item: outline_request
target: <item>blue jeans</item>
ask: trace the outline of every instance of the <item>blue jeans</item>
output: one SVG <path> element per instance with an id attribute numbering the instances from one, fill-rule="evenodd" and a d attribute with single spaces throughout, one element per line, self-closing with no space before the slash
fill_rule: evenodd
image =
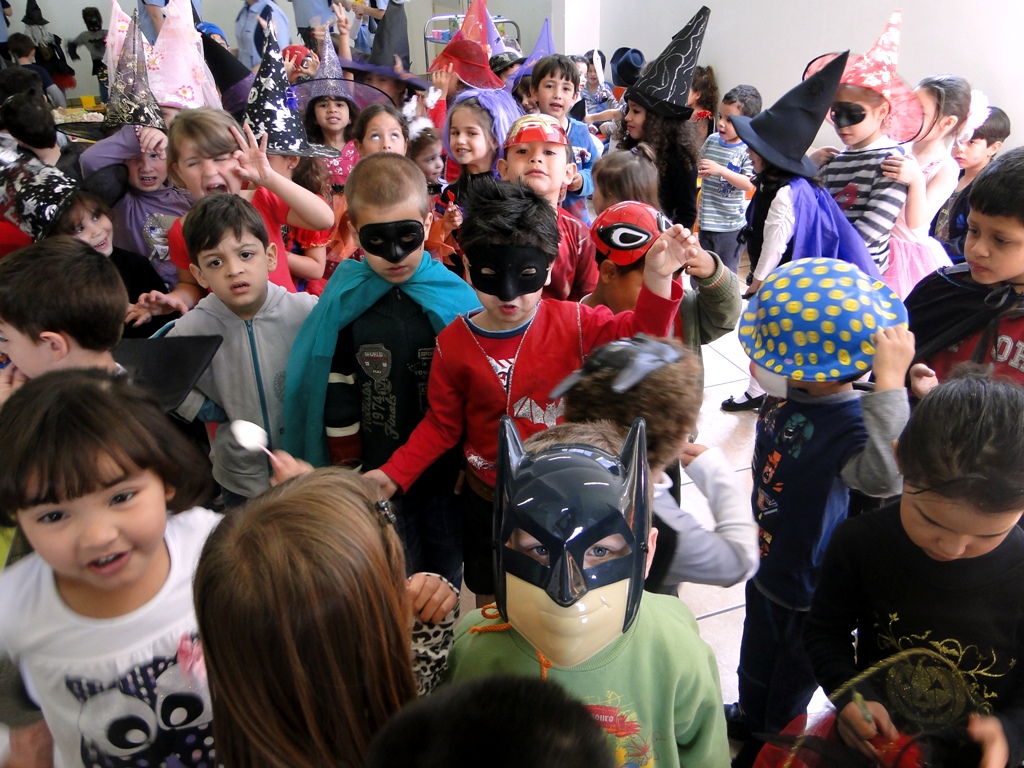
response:
<path id="1" fill-rule="evenodd" d="M 770 600 L 749 580 L 746 585 L 746 611 L 739 659 L 739 703 L 744 715 L 744 721 L 753 733 L 763 732 L 778 733 L 798 715 L 804 714 L 817 686 L 809 659 L 804 649 L 802 627 L 808 612 L 785 608 Z"/>
<path id="2" fill-rule="evenodd" d="M 416 489 L 413 493 L 391 499 L 397 520 L 396 527 L 404 545 L 407 575 L 422 571 L 436 573 L 446 578 L 458 588 L 462 580 L 462 527 L 461 508 L 452 490 Z"/>

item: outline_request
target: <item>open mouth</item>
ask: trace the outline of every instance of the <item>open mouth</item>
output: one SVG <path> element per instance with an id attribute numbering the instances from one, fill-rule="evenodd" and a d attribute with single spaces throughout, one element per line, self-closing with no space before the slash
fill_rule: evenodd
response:
<path id="1" fill-rule="evenodd" d="M 204 188 L 206 194 L 225 193 L 229 191 L 227 186 L 224 184 L 218 184 L 214 185 L 209 185 Z"/>
<path id="2" fill-rule="evenodd" d="M 102 574 L 116 570 L 124 563 L 128 556 L 128 552 L 123 551 L 101 557 L 93 560 L 88 563 L 88 569 L 99 572 Z"/>
<path id="3" fill-rule="evenodd" d="M 243 293 L 247 291 L 249 287 L 249 283 L 242 281 L 231 283 L 230 288 L 231 292 L 237 294 Z"/>
<path id="4" fill-rule="evenodd" d="M 152 185 L 156 184 L 158 180 L 158 176 L 140 176 L 139 178 L 140 184 L 145 185 Z"/>

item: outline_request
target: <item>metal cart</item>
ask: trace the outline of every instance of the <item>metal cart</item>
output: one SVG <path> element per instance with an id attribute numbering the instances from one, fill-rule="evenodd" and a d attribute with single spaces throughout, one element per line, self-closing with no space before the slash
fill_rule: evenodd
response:
<path id="1" fill-rule="evenodd" d="M 424 26 L 423 34 L 425 62 L 428 68 L 434 59 L 430 54 L 430 44 L 444 46 L 449 42 L 452 35 L 461 27 L 465 14 L 446 14 L 431 17 Z M 521 47 L 521 31 L 517 22 L 501 16 L 492 18 L 501 36 L 506 37 L 509 25 L 515 29 L 514 37 Z"/>

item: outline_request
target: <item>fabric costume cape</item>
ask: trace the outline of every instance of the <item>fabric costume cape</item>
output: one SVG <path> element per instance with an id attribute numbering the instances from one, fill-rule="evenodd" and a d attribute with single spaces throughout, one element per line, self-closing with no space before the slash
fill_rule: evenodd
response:
<path id="1" fill-rule="evenodd" d="M 436 334 L 461 313 L 479 307 L 479 302 L 473 288 L 425 253 L 419 267 L 409 280 L 397 286 L 378 276 L 366 262 L 347 259 L 341 262 L 328 282 L 318 303 L 298 333 L 286 368 L 284 449 L 316 466 L 325 466 L 330 464 L 324 429 L 324 407 L 330 369 L 340 331 L 369 309 L 393 287 L 400 287 L 427 315 Z"/>
<path id="2" fill-rule="evenodd" d="M 792 237 L 792 259 L 816 257 L 836 258 L 854 265 L 871 277 L 880 278 L 880 274 L 862 238 L 845 217 L 835 201 L 827 191 L 819 187 L 813 187 L 804 177 L 796 177 L 789 183 L 792 193 L 795 225 Z"/>
<path id="3" fill-rule="evenodd" d="M 915 361 L 923 360 L 955 343 L 970 337 L 980 330 L 989 327 L 988 337 L 995 331 L 1000 318 L 1015 311 L 1024 311 L 1024 295 L 1018 294 L 1008 285 L 991 286 L 981 285 L 971 280 L 969 268 L 965 263 L 940 269 L 920 282 L 906 299 L 909 318 L 909 329 L 914 333 L 916 344 Z M 980 361 L 989 345 L 983 337 L 971 358 Z"/>

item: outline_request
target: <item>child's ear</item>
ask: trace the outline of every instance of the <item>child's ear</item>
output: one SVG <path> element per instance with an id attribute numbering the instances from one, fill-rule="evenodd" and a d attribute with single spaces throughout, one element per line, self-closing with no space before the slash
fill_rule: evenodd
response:
<path id="1" fill-rule="evenodd" d="M 276 269 L 278 260 L 278 254 L 276 244 L 272 242 L 267 245 L 266 251 L 268 262 L 268 269 L 271 273 Z"/>
<path id="2" fill-rule="evenodd" d="M 894 459 L 899 473 L 902 474 L 902 469 L 900 466 L 898 454 L 897 452 L 899 440 L 894 438 L 892 441 L 892 450 Z"/>
<path id="3" fill-rule="evenodd" d="M 648 538 L 648 550 L 646 554 L 645 577 L 648 575 L 652 565 L 654 556 L 656 549 L 656 542 L 658 535 L 658 529 L 652 525 Z"/>
<path id="4" fill-rule="evenodd" d="M 610 258 L 606 258 L 598 264 L 599 274 L 599 278 L 604 284 L 611 284 L 617 275 L 617 268 L 615 264 Z"/>
<path id="5" fill-rule="evenodd" d="M 194 263 L 190 263 L 189 268 L 190 272 L 202 288 L 209 290 L 209 284 L 206 280 L 200 267 Z"/>
<path id="6" fill-rule="evenodd" d="M 66 358 L 70 352 L 72 347 L 71 341 L 69 336 L 62 332 L 57 332 L 45 331 L 40 334 L 38 344 L 44 347 L 51 357 L 53 362 L 57 363 Z"/>
<path id="7" fill-rule="evenodd" d="M 497 162 L 497 170 L 499 175 L 502 180 L 506 181 L 510 181 L 507 173 L 508 169 L 508 165 L 507 161 L 503 158 L 499 158 Z"/>
<path id="8" fill-rule="evenodd" d="M 575 163 L 567 163 L 566 165 L 564 182 L 566 185 L 571 184 L 577 172 L 577 167 Z"/>
<path id="9" fill-rule="evenodd" d="M 987 144 L 988 150 L 989 150 L 988 155 L 990 159 L 1000 150 L 1003 145 L 1003 141 L 999 140 Z"/>
<path id="10" fill-rule="evenodd" d="M 546 279 L 544 285 L 547 286 L 551 284 L 551 278 L 553 266 L 553 260 L 549 265 L 547 269 L 547 274 Z"/>

